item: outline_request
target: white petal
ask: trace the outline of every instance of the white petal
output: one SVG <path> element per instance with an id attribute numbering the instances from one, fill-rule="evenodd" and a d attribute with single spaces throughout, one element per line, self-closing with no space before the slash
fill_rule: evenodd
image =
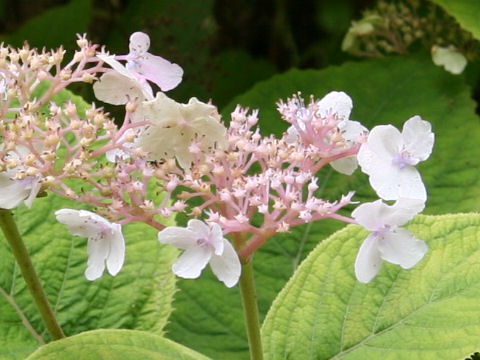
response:
<path id="1" fill-rule="evenodd" d="M 370 175 L 380 171 L 375 163 L 379 161 L 383 163 L 390 163 L 401 151 L 403 144 L 403 138 L 399 131 L 391 125 L 381 125 L 373 128 L 369 134 L 366 143 L 362 144 L 358 154 L 358 162 L 362 169 L 362 171 Z"/>
<path id="2" fill-rule="evenodd" d="M 427 121 L 423 120 L 420 116 L 414 116 L 404 123 L 402 134 L 406 149 L 413 157 L 423 161 L 429 157 L 432 151 L 434 143 L 434 134 L 431 130 L 431 124 Z"/>
<path id="3" fill-rule="evenodd" d="M 8 209 L 12 209 L 16 207 L 22 203 L 30 194 L 30 190 L 20 181 L 10 179 L 14 176 L 16 171 L 9 171 L 5 172 L 0 172 L 0 208 Z"/>
<path id="4" fill-rule="evenodd" d="M 210 265 L 214 274 L 216 275 L 218 279 L 224 283 L 229 288 L 234 286 L 238 282 L 241 272 L 241 266 L 240 261 L 236 252 L 230 242 L 225 239 L 223 246 L 224 250 L 222 256 L 213 255 L 210 261 Z"/>
<path id="5" fill-rule="evenodd" d="M 347 120 L 342 120 L 338 125 L 338 127 L 342 134 L 342 137 L 347 141 L 355 143 L 363 133 L 368 133 L 368 129 L 361 124 L 361 123 L 357 121 Z"/>
<path id="6" fill-rule="evenodd" d="M 331 162 L 330 165 L 337 171 L 343 174 L 348 175 L 352 175 L 358 166 L 358 162 L 356 156 L 349 156 L 347 157 L 341 158 Z"/>
<path id="7" fill-rule="evenodd" d="M 387 206 L 380 200 L 372 202 L 364 203 L 355 208 L 352 213 L 352 217 L 362 226 L 371 231 L 376 231 L 382 228 L 386 224 L 380 216 L 384 207 Z"/>
<path id="8" fill-rule="evenodd" d="M 362 226 L 371 231 L 377 231 L 383 229 L 386 225 L 393 226 L 403 225 L 410 220 L 416 215 L 424 209 L 424 202 L 417 199 L 399 199 L 395 204 L 389 205 L 382 202 L 382 200 L 378 200 L 374 202 L 364 203 L 357 207 L 352 213 L 352 217 Z"/>
<path id="9" fill-rule="evenodd" d="M 108 255 L 110 246 L 109 242 L 99 238 L 98 238 L 88 240 L 87 249 L 89 256 L 87 263 L 87 268 L 85 272 L 86 278 L 91 281 L 98 279 L 102 276 L 105 268 L 105 261 Z"/>
<path id="10" fill-rule="evenodd" d="M 421 200 L 417 199 L 411 199 L 401 198 L 392 205 L 383 204 L 382 214 L 380 215 L 383 223 L 390 226 L 398 226 L 402 225 L 406 223 L 412 219 L 419 213 L 423 210 L 425 206 L 425 202 Z"/>
<path id="11" fill-rule="evenodd" d="M 398 198 L 405 198 L 418 199 L 424 202 L 426 201 L 427 197 L 426 189 L 421 177 L 417 169 L 412 166 L 406 166 L 405 168 L 401 169 L 398 174 L 398 178 L 396 180 L 398 184 Z M 393 196 L 390 196 L 390 198 L 383 197 L 384 199 L 389 200 L 394 200 Z"/>
<path id="12" fill-rule="evenodd" d="M 115 59 L 115 55 L 105 55 L 99 54 L 96 56 L 112 67 L 118 73 L 124 76 L 133 80 L 136 80 L 135 76 L 121 63 Z"/>
<path id="13" fill-rule="evenodd" d="M 210 243 L 213 247 L 215 251 L 214 252 L 215 255 L 222 255 L 224 252 L 224 245 L 227 240 L 225 240 L 223 236 L 223 232 L 221 228 L 217 223 L 213 223 L 210 234 Z"/>
<path id="14" fill-rule="evenodd" d="M 395 165 L 391 162 L 383 162 L 380 160 L 376 163 L 371 165 L 370 169 L 373 170 L 369 177 L 369 181 L 371 186 L 376 192 L 378 196 L 385 200 L 397 200 L 400 196 L 400 187 L 401 183 L 400 178 L 400 173 L 402 169 Z"/>
<path id="15" fill-rule="evenodd" d="M 103 240 L 108 240 L 109 244 L 109 252 L 108 256 L 106 260 L 106 265 L 109 272 L 112 276 L 116 276 L 123 266 L 125 257 L 125 243 L 123 235 L 121 229 L 121 225 L 114 223 L 112 226 L 112 234 L 108 238 Z"/>
<path id="16" fill-rule="evenodd" d="M 198 278 L 205 267 L 211 258 L 212 253 L 208 247 L 198 246 L 187 250 L 179 257 L 177 261 L 173 264 L 172 269 L 175 274 L 180 277 L 190 279 Z"/>
<path id="17" fill-rule="evenodd" d="M 355 273 L 358 280 L 363 283 L 368 283 L 377 275 L 381 268 L 383 260 L 381 259 L 380 254 L 377 247 L 378 245 L 378 239 L 371 233 L 364 241 L 361 246 L 358 253 L 355 263 Z"/>
<path id="18" fill-rule="evenodd" d="M 343 92 L 332 91 L 326 95 L 317 103 L 319 112 L 321 117 L 325 117 L 329 114 L 335 114 L 338 118 L 344 120 L 349 118 L 353 105 L 352 99 L 345 93 Z"/>
<path id="19" fill-rule="evenodd" d="M 172 245 L 180 249 L 189 249 L 197 246 L 197 242 L 198 236 L 192 231 L 188 229 L 181 227 L 171 226 L 164 229 L 158 233 L 158 238 L 159 242 Z"/>
<path id="20" fill-rule="evenodd" d="M 431 51 L 432 55 L 432 59 L 435 65 L 444 67 L 446 71 L 456 75 L 461 74 L 465 68 L 467 64 L 467 60 L 465 56 L 461 53 L 457 51 L 452 47 L 447 47 L 433 46 Z"/>
<path id="21" fill-rule="evenodd" d="M 104 102 L 115 105 L 119 105 L 126 104 L 131 99 L 144 99 L 143 91 L 142 88 L 137 80 L 123 75 L 117 72 L 111 71 L 102 75 L 98 81 L 94 83 L 93 88 L 96 98 Z"/>
<path id="22" fill-rule="evenodd" d="M 187 224 L 187 228 L 195 234 L 197 238 L 208 238 L 210 237 L 211 229 L 206 223 L 200 220 L 196 219 L 190 219 Z"/>
<path id="23" fill-rule="evenodd" d="M 384 234 L 383 238 L 379 241 L 378 248 L 381 254 L 382 259 L 391 263 L 399 265 L 405 269 L 409 269 L 416 265 L 424 256 L 427 252 L 428 248 L 425 242 L 416 238 L 412 233 L 405 229 L 399 228 Z"/>
<path id="24" fill-rule="evenodd" d="M 31 208 L 33 204 L 33 203 L 37 196 L 41 188 L 41 184 L 39 176 L 35 178 L 31 179 L 29 195 L 28 196 L 24 201 L 25 205 L 29 208 Z"/>
<path id="25" fill-rule="evenodd" d="M 290 126 L 287 130 L 285 138 L 285 141 L 290 144 L 298 142 L 300 138 L 300 136 L 298 132 L 294 126 Z"/>

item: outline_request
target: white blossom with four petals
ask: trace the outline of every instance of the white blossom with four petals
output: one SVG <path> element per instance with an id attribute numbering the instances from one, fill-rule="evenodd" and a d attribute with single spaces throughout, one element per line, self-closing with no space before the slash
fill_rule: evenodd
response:
<path id="1" fill-rule="evenodd" d="M 362 171 L 369 175 L 370 184 L 380 197 L 385 200 L 396 200 L 400 198 L 420 199 L 426 202 L 427 194 L 421 176 L 415 167 L 418 163 L 427 159 L 431 154 L 434 142 L 434 134 L 431 130 L 431 124 L 418 116 L 414 116 L 404 123 L 402 134 L 393 125 L 382 125 L 374 127 L 371 131 L 366 142 L 361 147 L 357 156 Z"/>
<path id="2" fill-rule="evenodd" d="M 164 94 L 159 92 L 154 100 L 143 103 L 142 108 L 144 119 L 150 122 L 147 128 L 139 135 L 139 145 L 144 151 L 148 152 L 151 160 L 161 160 L 175 157 L 182 169 L 188 169 L 195 158 L 195 154 L 191 150 L 191 145 L 195 142 L 201 152 L 208 152 L 215 148 L 225 149 L 228 145 L 225 126 L 221 123 L 217 108 L 213 105 L 204 103 L 195 98 L 191 98 L 187 104 L 181 104 L 169 98 Z"/>
<path id="3" fill-rule="evenodd" d="M 91 281 L 95 280 L 101 277 L 106 267 L 109 273 L 113 276 L 117 275 L 123 266 L 125 257 L 125 243 L 120 224 L 116 223 L 112 223 L 106 219 L 92 212 L 84 210 L 62 209 L 55 212 L 56 217 L 58 221 L 66 225 L 70 233 L 75 236 L 88 237 L 87 249 L 89 256 L 85 273 L 86 278 Z"/>
<path id="4" fill-rule="evenodd" d="M 210 226 L 199 220 L 193 219 L 188 222 L 187 228 L 178 227 L 174 226 L 168 227 L 158 233 L 158 240 L 162 243 L 169 244 L 185 251 L 172 267 L 173 272 L 180 277 L 190 279 L 198 278 L 205 267 L 209 263 L 212 270 L 219 280 L 223 282 L 227 287 L 232 287 L 237 283 L 241 273 L 241 265 L 237 253 L 229 241 L 223 237 L 222 229 L 218 224 L 214 223 Z"/>
<path id="5" fill-rule="evenodd" d="M 379 200 L 369 203 L 365 203 L 357 207 L 352 213 L 353 218 L 361 225 L 372 232 L 364 241 L 359 250 L 355 263 L 355 273 L 358 280 L 363 283 L 368 283 L 377 275 L 384 261 L 399 265 L 404 269 L 409 269 L 416 265 L 424 256 L 427 252 L 428 248 L 425 242 L 416 238 L 411 232 L 398 226 L 403 225 L 424 209 L 424 203 L 422 200 L 401 198 L 392 205 L 388 205 Z"/>

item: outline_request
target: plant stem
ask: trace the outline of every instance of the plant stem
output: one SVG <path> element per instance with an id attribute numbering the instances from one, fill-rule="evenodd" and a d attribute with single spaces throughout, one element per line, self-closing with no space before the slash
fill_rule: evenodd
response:
<path id="1" fill-rule="evenodd" d="M 43 320 L 47 329 L 51 335 L 53 340 L 57 340 L 65 337 L 61 328 L 48 301 L 47 297 L 36 272 L 34 268 L 26 247 L 15 223 L 11 210 L 4 209 L 0 209 L 0 226 L 10 246 L 27 285 L 34 299 Z"/>
<path id="2" fill-rule="evenodd" d="M 246 327 L 250 351 L 250 360 L 263 360 L 263 354 L 260 333 L 260 326 L 257 299 L 255 287 L 253 267 L 253 259 L 250 259 L 247 263 L 242 266 L 242 273 L 240 279 L 240 287 Z"/>

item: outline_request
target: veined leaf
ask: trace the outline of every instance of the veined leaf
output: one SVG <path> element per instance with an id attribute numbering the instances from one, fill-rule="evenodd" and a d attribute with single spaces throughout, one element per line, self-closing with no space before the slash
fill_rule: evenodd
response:
<path id="1" fill-rule="evenodd" d="M 262 331 L 266 359 L 314 360 L 327 359 L 424 359 L 463 359 L 478 349 L 478 339 L 480 335 L 480 286 L 480 235 L 480 214 L 465 214 L 461 215 L 418 216 L 408 227 L 417 237 L 426 241 L 429 247 L 428 255 L 415 267 L 409 271 L 385 262 L 378 276 L 368 284 L 359 283 L 354 276 L 353 265 L 360 245 L 369 233 L 358 226 L 350 225 L 321 243 L 300 266 L 295 274 L 275 300 L 266 318 Z"/>
<path id="2" fill-rule="evenodd" d="M 27 358 L 27 360 L 58 360 L 60 355 L 62 360 L 103 360 L 107 359 L 124 360 L 175 360 L 179 359 L 186 360 L 208 360 L 208 358 L 192 350 L 165 338 L 146 332 L 131 330 L 96 330 L 87 332 L 68 338 L 53 342 L 40 348 Z"/>
<path id="3" fill-rule="evenodd" d="M 433 65 L 429 58 L 407 57 L 398 57 L 371 61 L 350 63 L 321 70 L 293 70 L 260 83 L 243 95 L 235 99 L 223 112 L 224 118 L 228 118 L 235 105 L 239 104 L 260 109 L 260 124 L 264 134 L 273 133 L 279 134 L 288 127 L 276 110 L 275 103 L 280 99 L 285 99 L 300 90 L 307 99 L 311 93 L 320 98 L 332 90 L 345 91 L 353 98 L 354 104 L 352 119 L 360 121 L 370 128 L 376 125 L 391 123 L 400 128 L 407 119 L 417 114 L 432 122 L 436 137 L 434 153 L 430 159 L 419 166 L 429 193 L 426 213 L 437 214 L 456 211 L 480 211 L 480 164 L 474 160 L 480 158 L 480 148 L 476 142 L 480 137 L 480 128 L 478 118 L 475 114 L 475 103 L 470 96 L 470 90 L 462 78 L 451 75 Z M 169 337 L 215 358 L 242 359 L 248 356 L 247 343 L 242 321 L 243 316 L 238 291 L 225 289 L 208 271 L 198 281 L 182 280 L 177 284 L 181 290 L 176 296 L 174 305 L 176 309 L 167 328 Z M 345 224 L 329 220 L 294 229 L 292 233 L 273 237 L 255 256 L 255 268 L 260 310 L 262 319 L 274 298 L 293 273 L 298 263 L 323 239 Z M 368 178 L 358 170 L 352 177 L 338 174 L 328 166 L 320 175 L 323 196 L 332 201 L 351 190 L 357 190 L 354 200 L 369 201 L 376 198 L 368 183 Z"/>

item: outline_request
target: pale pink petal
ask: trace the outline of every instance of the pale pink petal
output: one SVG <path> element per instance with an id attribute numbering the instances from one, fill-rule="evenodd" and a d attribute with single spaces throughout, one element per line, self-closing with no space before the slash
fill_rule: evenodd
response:
<path id="1" fill-rule="evenodd" d="M 415 158 L 421 161 L 426 160 L 430 155 L 432 151 L 434 143 L 434 134 L 431 130 L 431 124 L 427 121 L 424 120 L 418 115 L 411 118 L 405 122 L 402 133 L 404 140 L 406 150 Z"/>
<path id="2" fill-rule="evenodd" d="M 172 269 L 175 274 L 180 277 L 190 279 L 198 278 L 205 267 L 210 260 L 212 255 L 212 253 L 208 247 L 200 246 L 188 249 L 179 257 L 177 261 L 173 264 Z"/>
<path id="3" fill-rule="evenodd" d="M 189 249 L 196 246 L 198 237 L 195 233 L 188 229 L 174 226 L 171 226 L 164 229 L 158 233 L 158 241 L 165 244 L 169 244 L 181 249 Z"/>
<path id="4" fill-rule="evenodd" d="M 159 86 L 162 91 L 168 91 L 176 87 L 182 80 L 183 70 L 180 66 L 161 57 L 146 53 L 141 59 L 137 60 L 137 63 L 139 71 L 145 78 Z"/>
<path id="5" fill-rule="evenodd" d="M 425 255 L 428 250 L 428 248 L 425 242 L 416 238 L 412 233 L 405 229 L 399 228 L 385 233 L 381 240 L 379 240 L 378 249 L 380 251 L 382 259 L 391 263 L 399 265 L 405 269 L 409 269 L 416 265 Z"/>
<path id="6" fill-rule="evenodd" d="M 377 275 L 381 268 L 383 261 L 380 256 L 380 253 L 377 248 L 378 244 L 378 239 L 371 233 L 364 241 L 361 246 L 358 253 L 355 263 L 355 273 L 358 280 L 363 283 L 368 283 Z"/>
<path id="7" fill-rule="evenodd" d="M 237 254 L 230 242 L 225 239 L 223 239 L 224 244 L 223 246 L 224 250 L 222 256 L 213 255 L 210 261 L 210 265 L 214 274 L 216 275 L 218 279 L 224 283 L 228 288 L 232 287 L 238 282 L 241 272 L 241 265 Z"/>
<path id="8" fill-rule="evenodd" d="M 112 226 L 112 234 L 108 237 L 108 241 L 110 245 L 108 256 L 106 260 L 106 265 L 109 272 L 112 276 L 116 276 L 123 266 L 125 257 L 125 243 L 123 235 L 121 229 L 121 225 L 114 223 Z"/>
<path id="9" fill-rule="evenodd" d="M 129 41 L 129 49 L 131 54 L 140 55 L 141 55 L 147 52 L 150 46 L 150 39 L 148 35 L 142 32 L 135 32 L 130 36 Z"/>

